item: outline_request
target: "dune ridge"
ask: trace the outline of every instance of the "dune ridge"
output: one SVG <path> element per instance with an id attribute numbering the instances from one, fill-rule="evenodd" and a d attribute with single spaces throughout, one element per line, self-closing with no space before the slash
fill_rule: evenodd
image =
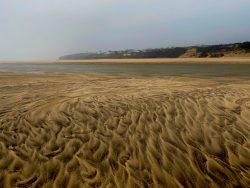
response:
<path id="1" fill-rule="evenodd" d="M 53 74 L 24 74 L 0 73 L 1 86 L 0 101 L 0 187 L 126 187 L 250 187 L 250 85 L 248 80 L 235 79 L 231 81 L 223 78 L 211 79 L 172 77 L 134 77 L 101 75 Z"/>

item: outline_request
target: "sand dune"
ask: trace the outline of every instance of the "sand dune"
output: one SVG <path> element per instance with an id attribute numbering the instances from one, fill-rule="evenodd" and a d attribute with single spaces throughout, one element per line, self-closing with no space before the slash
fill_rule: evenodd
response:
<path id="1" fill-rule="evenodd" d="M 31 74 L 20 74 L 0 73 L 0 187 L 150 187 L 250 187 L 250 82 L 246 80 L 211 79 L 207 80 L 195 78 L 167 77 L 137 77 L 69 74 L 61 75 L 43 74 L 39 75 Z"/>

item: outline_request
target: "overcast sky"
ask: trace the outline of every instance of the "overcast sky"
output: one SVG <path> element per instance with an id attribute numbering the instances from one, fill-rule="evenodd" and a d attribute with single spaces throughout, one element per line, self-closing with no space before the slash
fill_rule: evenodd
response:
<path id="1" fill-rule="evenodd" d="M 213 44 L 248 41 L 250 40 L 250 0 L 0 0 L 0 60 L 33 60 L 37 59 L 42 60 L 56 59 L 60 56 L 75 53 L 91 51 L 129 49 L 143 49 L 147 48 L 179 46 L 202 44 Z"/>

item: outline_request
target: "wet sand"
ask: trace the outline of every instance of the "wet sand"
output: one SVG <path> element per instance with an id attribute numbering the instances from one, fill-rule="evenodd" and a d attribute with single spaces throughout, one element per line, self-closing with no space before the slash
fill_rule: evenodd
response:
<path id="1" fill-rule="evenodd" d="M 0 73 L 0 187 L 146 187 L 250 187 L 250 81 L 234 78 L 226 78 L 206 79 L 179 77 L 165 77 L 121 76 L 70 74 L 34 74 Z"/>

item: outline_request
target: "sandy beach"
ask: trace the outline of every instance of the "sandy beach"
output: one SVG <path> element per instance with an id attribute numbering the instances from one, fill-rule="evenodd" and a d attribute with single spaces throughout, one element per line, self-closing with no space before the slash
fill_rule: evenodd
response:
<path id="1" fill-rule="evenodd" d="M 250 81 L 236 78 L 225 78 L 207 79 L 176 77 L 111 76 L 105 75 L 61 74 L 36 74 L 0 73 L 0 187 L 146 187 L 250 187 Z"/>
<path id="2" fill-rule="evenodd" d="M 250 57 L 248 56 L 242 57 L 232 57 L 212 58 L 187 58 L 189 57 L 183 58 L 153 58 L 123 59 L 102 59 L 82 60 L 61 60 L 33 61 L 35 60 L 27 61 L 0 61 L 0 64 L 6 64 L 4 63 L 13 64 L 32 63 L 32 64 L 36 63 L 37 64 L 48 64 L 52 63 L 65 64 L 75 64 L 73 63 L 80 64 L 250 64 Z"/>
<path id="3" fill-rule="evenodd" d="M 190 0 L 166 1 L 155 0 L 139 1 L 62 0 L 24 1 L 16 0 L 0 1 L 0 183 L 0 188 L 250 188 L 250 23 L 250 0 L 230 1 L 209 0 L 205 1 Z"/>

